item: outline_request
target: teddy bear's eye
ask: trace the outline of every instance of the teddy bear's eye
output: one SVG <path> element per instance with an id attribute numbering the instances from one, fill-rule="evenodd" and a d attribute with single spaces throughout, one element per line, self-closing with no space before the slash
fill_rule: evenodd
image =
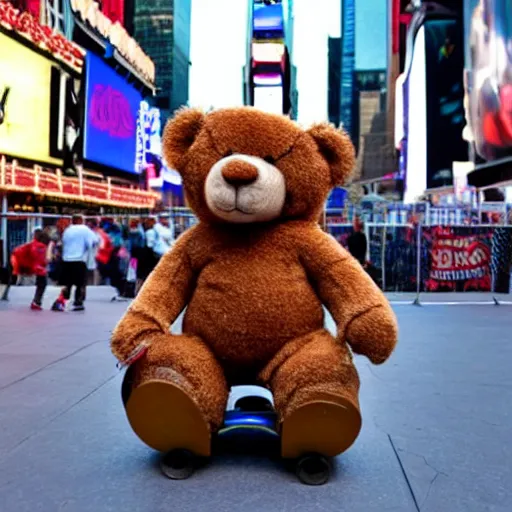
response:
<path id="1" fill-rule="evenodd" d="M 269 155 L 267 156 L 265 156 L 264 159 L 267 163 L 271 164 L 275 164 L 276 161 L 275 158 Z"/>

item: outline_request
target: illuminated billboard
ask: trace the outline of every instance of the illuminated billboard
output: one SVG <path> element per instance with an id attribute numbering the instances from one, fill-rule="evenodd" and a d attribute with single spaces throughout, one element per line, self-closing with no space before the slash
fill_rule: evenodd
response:
<path id="1" fill-rule="evenodd" d="M 465 78 L 466 94 L 466 114 L 468 126 L 465 132 L 466 139 L 473 144 L 478 156 L 489 161 L 512 156 L 512 5 L 509 0 L 468 0 L 465 4 L 466 50 L 466 74 Z"/>
<path id="2" fill-rule="evenodd" d="M 252 43 L 252 55 L 254 66 L 258 63 L 278 63 L 280 64 L 283 60 L 285 47 L 282 43 Z"/>
<path id="3" fill-rule="evenodd" d="M 400 152 L 400 175 L 405 177 L 405 202 L 415 202 L 426 190 L 453 185 L 453 163 L 466 161 L 468 157 L 468 146 L 463 137 L 463 130 L 465 125 L 464 110 L 463 69 L 464 61 L 462 21 L 456 12 L 444 10 L 433 11 L 421 10 L 413 16 L 409 30 L 404 74 L 396 82 L 396 115 L 395 143 Z"/>
<path id="4" fill-rule="evenodd" d="M 2 115 L 0 113 L 0 154 L 4 154 L 21 159 L 32 160 L 37 162 L 61 165 L 62 161 L 51 156 L 50 145 L 50 103 L 51 97 L 50 90 L 52 62 L 0 32 L 0 96 Z"/>
<path id="5" fill-rule="evenodd" d="M 274 73 L 272 74 L 255 74 L 253 80 L 255 86 L 282 86 L 282 78 L 281 74 Z"/>
<path id="6" fill-rule="evenodd" d="M 137 127 L 142 96 L 137 90 L 98 57 L 88 52 L 86 59 L 86 103 L 84 127 L 84 159 L 93 162 L 127 172 L 134 173 L 138 171 L 136 163 L 137 133 Z"/>
<path id="7" fill-rule="evenodd" d="M 284 31 L 283 8 L 282 4 L 278 3 L 267 5 L 263 3 L 254 3 L 253 20 L 253 38 L 258 40 L 267 39 L 278 39 L 284 37 Z"/>
<path id="8" fill-rule="evenodd" d="M 280 86 L 272 86 L 268 87 L 254 87 L 254 106 L 263 111 L 276 114 L 283 114 L 283 88 Z"/>

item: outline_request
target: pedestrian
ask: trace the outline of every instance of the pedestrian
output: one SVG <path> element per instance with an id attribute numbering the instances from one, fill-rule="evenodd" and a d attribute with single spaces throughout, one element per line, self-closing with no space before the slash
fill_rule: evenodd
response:
<path id="1" fill-rule="evenodd" d="M 73 311 L 83 311 L 87 282 L 87 263 L 90 251 L 94 250 L 94 247 L 97 242 L 97 238 L 91 229 L 84 224 L 84 219 L 82 215 L 74 215 L 70 226 L 65 229 L 62 238 L 63 249 L 62 258 L 62 280 L 64 285 L 59 296 L 52 306 L 52 310 L 57 311 L 64 311 L 66 303 L 71 297 L 72 288 L 75 287 L 73 307 Z"/>
<path id="2" fill-rule="evenodd" d="M 366 266 L 367 243 L 367 239 L 364 230 L 364 225 L 359 217 L 355 217 L 353 223 L 353 231 L 347 239 L 347 243 L 348 249 L 352 256 L 364 267 Z"/>
<path id="3" fill-rule="evenodd" d="M 163 213 L 158 216 L 158 220 L 154 227 L 155 230 L 158 236 L 154 250 L 159 257 L 163 256 L 167 251 L 171 248 L 174 241 L 174 227 L 168 213 Z"/>
<path id="4" fill-rule="evenodd" d="M 157 246 L 158 238 L 158 234 L 154 227 L 156 222 L 155 218 L 150 217 L 145 219 L 143 224 L 145 244 L 142 250 L 138 251 L 137 266 L 137 283 L 136 292 L 137 294 L 142 285 L 149 275 L 153 270 L 158 262 L 160 256 L 156 253 L 155 248 Z"/>
<path id="5" fill-rule="evenodd" d="M 34 232 L 32 241 L 16 248 L 13 252 L 11 259 L 14 275 L 30 275 L 35 277 L 36 290 L 31 304 L 30 309 L 37 311 L 41 311 L 44 294 L 47 286 L 48 246 L 50 239 L 48 235 L 41 229 L 37 228 Z"/>

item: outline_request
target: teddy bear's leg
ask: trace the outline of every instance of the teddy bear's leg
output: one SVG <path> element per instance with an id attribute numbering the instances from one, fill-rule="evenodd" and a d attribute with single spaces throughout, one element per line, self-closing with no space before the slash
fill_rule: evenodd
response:
<path id="1" fill-rule="evenodd" d="M 346 345 L 335 340 L 329 332 L 322 330 L 300 339 L 291 342 L 281 350 L 263 372 L 261 376 L 273 393 L 276 410 L 280 418 L 282 442 L 282 457 L 293 458 L 309 453 L 318 453 L 328 457 L 340 454 L 351 446 L 359 434 L 361 427 L 361 419 L 358 396 L 360 382 L 352 357 Z"/>
<path id="2" fill-rule="evenodd" d="M 169 336 L 150 346 L 146 354 L 132 368 L 132 384 L 129 394 L 124 390 L 125 409 L 132 428 L 141 440 L 158 451 L 165 452 L 175 449 L 186 449 L 199 456 L 209 456 L 211 451 L 211 433 L 218 429 L 222 423 L 228 396 L 228 389 L 222 368 L 206 344 L 197 337 L 183 335 L 179 336 Z"/>

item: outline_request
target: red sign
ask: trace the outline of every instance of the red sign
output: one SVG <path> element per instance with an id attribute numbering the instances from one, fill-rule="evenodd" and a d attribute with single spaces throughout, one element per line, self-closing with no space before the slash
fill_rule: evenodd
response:
<path id="1" fill-rule="evenodd" d="M 431 263 L 427 288 L 434 290 L 441 286 L 456 282 L 465 281 L 464 288 L 468 289 L 491 290 L 491 251 L 485 235 L 457 235 L 449 228 L 440 228 L 433 233 L 431 253 Z"/>
<path id="2" fill-rule="evenodd" d="M 0 25 L 21 35 L 43 50 L 50 53 L 55 57 L 78 70 L 82 70 L 84 52 L 81 48 L 58 33 L 54 33 L 50 27 L 46 26 L 41 26 L 37 20 L 28 12 L 21 13 L 8 2 L 0 0 Z"/>
<path id="3" fill-rule="evenodd" d="M 124 25 L 124 0 L 102 0 L 102 11 L 113 23 L 118 22 L 122 25 Z"/>

